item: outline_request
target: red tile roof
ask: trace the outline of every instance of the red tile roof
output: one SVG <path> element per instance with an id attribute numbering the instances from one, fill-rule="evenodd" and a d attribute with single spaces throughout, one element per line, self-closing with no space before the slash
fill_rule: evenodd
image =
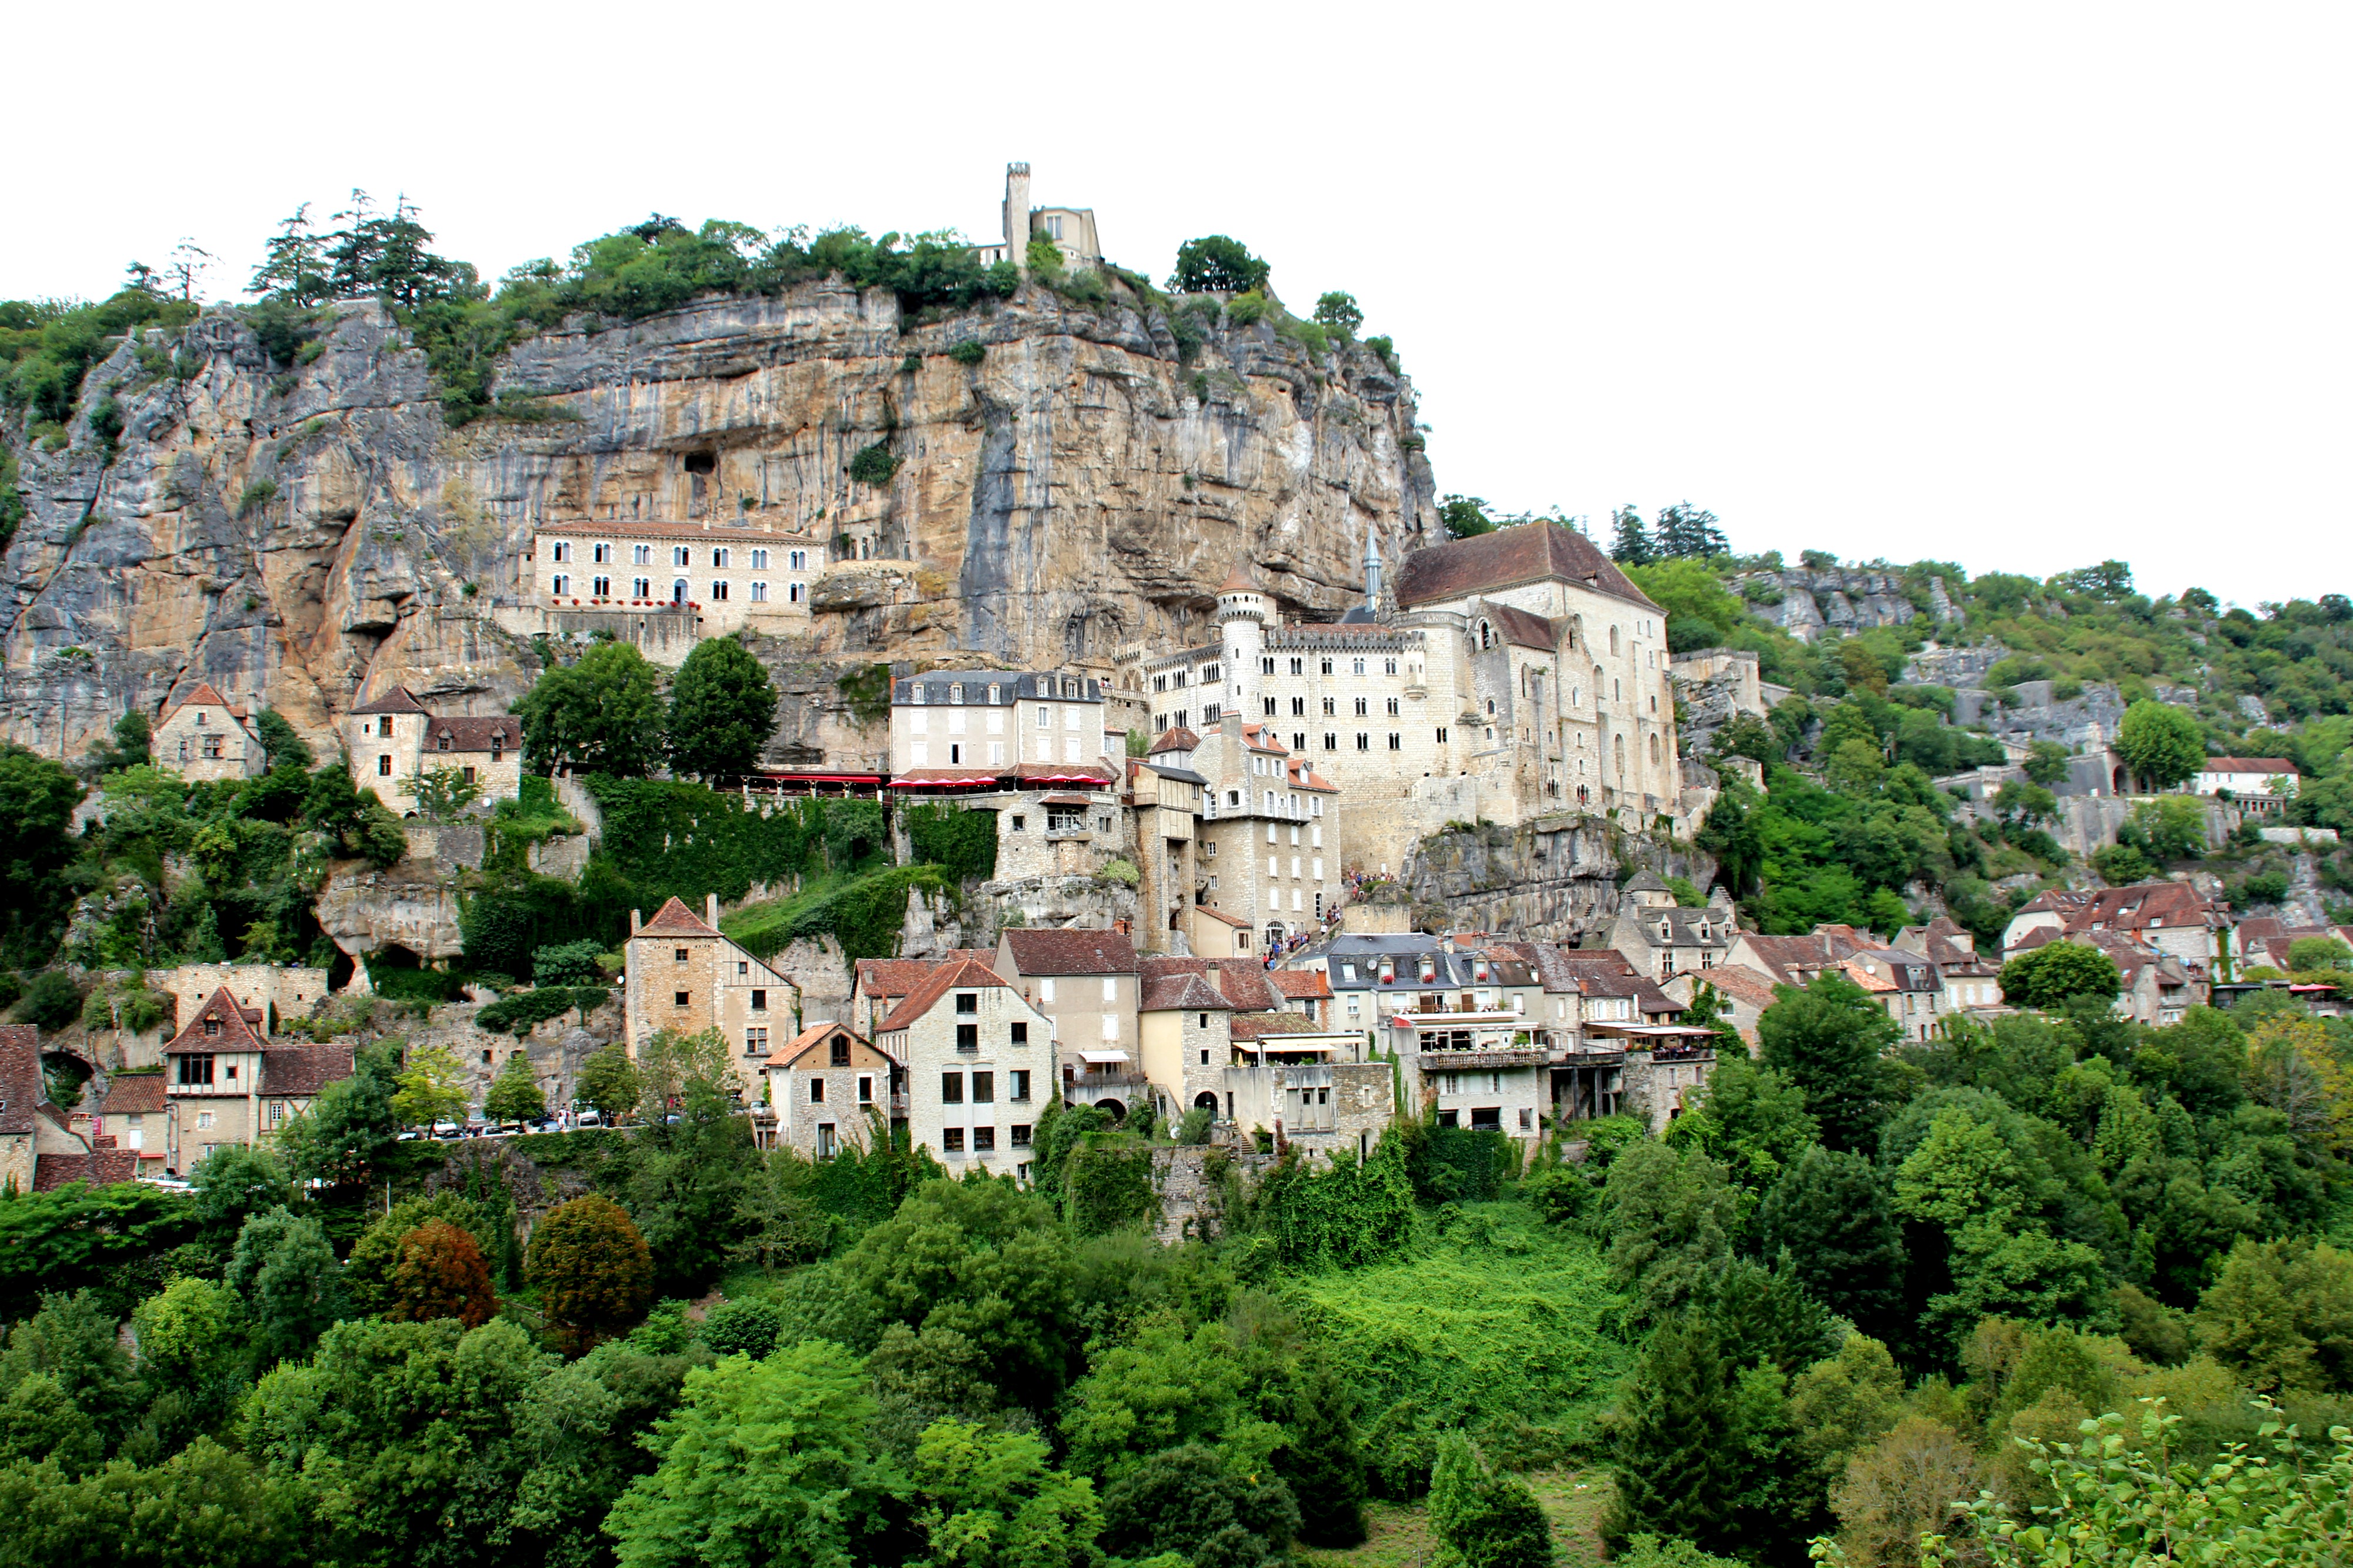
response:
<path id="1" fill-rule="evenodd" d="M 1165 731 L 1153 742 L 1146 755 L 1155 755 L 1167 751 L 1193 751 L 1199 746 L 1199 737 L 1191 730 L 1182 725 L 1175 726 Z"/>
<path id="2" fill-rule="evenodd" d="M 2278 758 L 2250 758 L 2210 756 L 2200 765 L 2200 772 L 2261 773 L 2267 776 L 2283 775 L 2293 777 L 2301 776 L 2293 761 Z"/>
<path id="3" fill-rule="evenodd" d="M 1555 648 L 1557 639 L 1552 622 L 1546 618 L 1512 605 L 1498 603 L 1482 605 L 1480 613 L 1492 620 L 1507 642 L 1548 652 Z"/>
<path id="4" fill-rule="evenodd" d="M 1344 1032 L 1329 1030 L 1296 1011 L 1271 1013 L 1238 1014 L 1229 1020 L 1230 1036 L 1237 1040 L 1250 1040 L 1267 1036 L 1292 1034 L 1328 1034 Z"/>
<path id="5" fill-rule="evenodd" d="M 714 544 L 815 544 L 813 537 L 750 527 L 710 526 L 699 522 L 634 520 L 582 520 L 538 523 L 533 531 L 540 534 L 586 537 L 706 540 Z"/>
<path id="6" fill-rule="evenodd" d="M 1691 973 L 1696 982 L 1709 985 L 1725 995 L 1760 1010 L 1774 1005 L 1778 998 L 1774 984 L 1765 976 L 1744 967 L 1721 965 Z"/>
<path id="7" fill-rule="evenodd" d="M 666 901 L 654 917 L 640 927 L 638 934 L 659 933 L 707 936 L 721 934 L 696 915 L 674 895 Z"/>
<path id="8" fill-rule="evenodd" d="M 1139 1005 L 1140 1012 L 1232 1010 L 1234 1005 L 1201 974 L 1187 972 L 1155 976 L 1145 984 Z"/>
<path id="9" fill-rule="evenodd" d="M 412 714 L 430 717 L 429 713 L 405 687 L 396 685 L 371 700 L 351 710 L 353 715 Z"/>
<path id="10" fill-rule="evenodd" d="M 164 723 L 184 708 L 191 706 L 223 708 L 241 721 L 246 716 L 244 705 L 231 703 L 208 683 L 200 681 L 187 695 L 173 704 L 164 716 Z"/>
<path id="11" fill-rule="evenodd" d="M 427 729 L 427 749 L 430 752 L 473 752 L 492 751 L 494 741 L 504 751 L 520 751 L 522 743 L 520 719 L 510 716 L 435 718 Z M 446 735 L 450 742 L 447 748 L 440 747 L 438 741 Z"/>
<path id="12" fill-rule="evenodd" d="M 296 1098 L 315 1096 L 330 1084 L 350 1078 L 353 1070 L 353 1048 L 348 1046 L 319 1045 L 300 1047 L 270 1046 L 264 1050 L 258 1093 L 264 1096 Z"/>
<path id="13" fill-rule="evenodd" d="M 34 1192 L 48 1192 L 77 1182 L 85 1182 L 95 1187 L 135 1180 L 141 1157 L 139 1151 L 102 1149 L 88 1153 L 43 1153 L 37 1156 L 34 1182 Z"/>
<path id="14" fill-rule="evenodd" d="M 1248 929 L 1250 921 L 1208 906 L 1197 905 L 1193 907 L 1195 913 L 1204 915 L 1238 929 Z"/>
<path id="15" fill-rule="evenodd" d="M 251 1026 L 257 1019 L 239 1005 L 225 985 L 199 1008 L 164 1049 L 167 1053 L 229 1053 L 261 1050 L 263 1043 Z M 216 1031 L 207 1035 L 203 1026 L 208 1020 L 218 1024 Z"/>
<path id="16" fill-rule="evenodd" d="M 1415 551 L 1407 557 L 1397 577 L 1396 598 L 1400 606 L 1490 594 L 1527 583 L 1551 579 L 1582 583 L 1598 591 L 1653 610 L 1658 609 L 1590 540 L 1573 530 L 1552 523 L 1528 523 Z"/>
<path id="17" fill-rule="evenodd" d="M 765 1066 L 789 1068 L 800 1058 L 826 1044 L 837 1034 L 845 1036 L 856 1046 L 872 1051 L 895 1066 L 900 1065 L 895 1058 L 846 1026 L 834 1021 L 821 1021 L 809 1026 L 793 1039 L 771 1053 L 765 1059 Z"/>
<path id="18" fill-rule="evenodd" d="M 2221 922 L 2221 910 L 2186 882 L 2158 881 L 2098 891 L 2066 921 L 2069 932 L 2104 930 L 2134 931 L 2159 927 L 2168 928 L 2206 927 Z"/>
<path id="19" fill-rule="evenodd" d="M 165 1075 L 160 1071 L 118 1074 L 111 1079 L 99 1113 L 104 1115 L 161 1112 L 165 1107 Z"/>
<path id="20" fill-rule="evenodd" d="M 878 1027 L 878 1034 L 886 1034 L 907 1028 L 927 1013 L 948 991 L 956 989 L 1010 988 L 1007 982 L 976 960 L 940 965 L 929 979 L 905 998 Z"/>
<path id="21" fill-rule="evenodd" d="M 1330 999 L 1333 995 L 1326 974 L 1323 970 L 1303 969 L 1279 969 L 1266 972 L 1267 981 L 1288 999 Z"/>
<path id="22" fill-rule="evenodd" d="M 1018 973 L 1029 976 L 1101 975 L 1136 973 L 1138 957 L 1129 936 L 1111 931 L 1052 929 L 1012 929 L 1002 934 Z"/>
<path id="23" fill-rule="evenodd" d="M 1217 988 L 1231 1005 L 1246 1011 L 1269 1011 L 1282 1008 L 1285 997 L 1269 978 L 1270 973 L 1258 960 L 1250 958 L 1208 958 L 1187 956 L 1153 956 L 1140 960 L 1140 973 L 1146 982 L 1183 973 L 1198 974 Z"/>
<path id="24" fill-rule="evenodd" d="M 941 965 L 969 961 L 986 963 L 994 959 L 993 950 L 953 949 L 938 959 L 860 959 L 856 963 L 858 994 L 879 999 L 903 997 L 921 986 Z"/>

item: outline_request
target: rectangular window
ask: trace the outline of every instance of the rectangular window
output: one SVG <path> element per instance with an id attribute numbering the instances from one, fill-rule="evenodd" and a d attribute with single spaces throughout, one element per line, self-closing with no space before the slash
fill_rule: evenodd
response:
<path id="1" fill-rule="evenodd" d="M 978 1047 L 978 1028 L 976 1024 L 958 1024 L 956 1027 L 956 1050 L 960 1053 L 976 1053 Z"/>
<path id="2" fill-rule="evenodd" d="M 1327 676 L 1333 674 L 1335 666 L 1333 658 L 1326 657 L 1320 660 L 1320 673 Z"/>
<path id="3" fill-rule="evenodd" d="M 178 1068 L 176 1080 L 180 1085 L 197 1086 L 208 1086 L 214 1082 L 215 1058 L 209 1056 L 182 1056 L 176 1058 Z"/>
<path id="4" fill-rule="evenodd" d="M 1037 709 L 1037 727 L 1043 730 L 1051 728 L 1051 710 L 1050 707 L 1040 704 Z"/>
<path id="5" fill-rule="evenodd" d="M 977 1011 L 977 993 L 957 993 L 955 999 L 955 1012 L 960 1015 L 976 1015 Z"/>
<path id="6" fill-rule="evenodd" d="M 1393 697 L 1387 700 L 1386 711 L 1388 716 L 1398 716 L 1400 711 L 1399 700 Z"/>
<path id="7" fill-rule="evenodd" d="M 809 1102 L 813 1104 L 824 1103 L 825 1099 L 825 1080 L 821 1076 L 812 1075 L 808 1082 Z"/>
<path id="8" fill-rule="evenodd" d="M 682 946 L 674 948 L 674 963 L 688 963 L 690 956 L 690 949 Z"/>
<path id="9" fill-rule="evenodd" d="M 1436 742 L 1442 745 L 1448 742 L 1448 732 L 1447 728 L 1443 726 L 1435 728 L 1435 737 Z"/>
<path id="10" fill-rule="evenodd" d="M 553 543 L 553 559 L 559 563 L 569 562 L 572 558 L 570 542 L 559 541 Z"/>
<path id="11" fill-rule="evenodd" d="M 644 600 L 651 598 L 652 595 L 650 580 L 646 578 L 637 578 L 632 580 L 631 595 L 634 599 Z"/>
<path id="12" fill-rule="evenodd" d="M 1395 658 L 1385 659 L 1385 674 L 1394 677 L 1398 672 L 1398 663 Z"/>
<path id="13" fill-rule="evenodd" d="M 1392 731 L 1388 733 L 1388 749 L 1393 752 L 1401 751 L 1401 732 Z"/>
<path id="14" fill-rule="evenodd" d="M 1366 662 L 1364 658 L 1358 658 L 1353 660 L 1353 673 L 1357 676 L 1363 676 L 1366 672 Z"/>
<path id="15" fill-rule="evenodd" d="M 943 1104 L 958 1105 L 964 1103 L 964 1074 L 959 1071 L 943 1073 L 941 1080 L 941 1100 Z"/>
<path id="16" fill-rule="evenodd" d="M 1328 752 L 1338 749 L 1336 732 L 1325 731 L 1324 738 L 1324 747 Z"/>
<path id="17" fill-rule="evenodd" d="M 1356 749 L 1361 752 L 1369 752 L 1369 733 L 1360 731 L 1356 734 Z"/>
<path id="18" fill-rule="evenodd" d="M 942 1138 L 943 1152 L 960 1153 L 964 1151 L 965 1131 L 959 1128 L 951 1128 L 943 1130 Z"/>
<path id="19" fill-rule="evenodd" d="M 1024 1020 L 1016 1020 L 1009 1025 L 1008 1042 L 1013 1045 L 1026 1045 L 1028 1041 L 1028 1022 Z"/>
<path id="20" fill-rule="evenodd" d="M 857 1080 L 859 1103 L 863 1104 L 871 1103 L 873 1099 L 873 1080 L 871 1077 L 861 1076 Z"/>
<path id="21" fill-rule="evenodd" d="M 551 580 L 551 591 L 554 595 L 561 596 L 569 595 L 571 591 L 571 580 L 568 574 L 557 574 Z"/>
<path id="22" fill-rule="evenodd" d="M 1120 1038 L 1119 1023 L 1119 1015 L 1115 1012 L 1103 1015 L 1101 1020 L 1101 1037 L 1103 1041 L 1115 1042 Z"/>
<path id="23" fill-rule="evenodd" d="M 1050 1004 L 1056 1000 L 1056 983 L 1054 977 L 1048 976 L 1039 979 L 1039 998 L 1042 1002 Z"/>
<path id="24" fill-rule="evenodd" d="M 1104 976 L 1102 981 L 1102 1000 L 1106 1003 L 1116 1003 L 1118 996 L 1116 976 Z"/>
<path id="25" fill-rule="evenodd" d="M 764 1012 L 766 1008 L 766 993 L 765 989 L 754 988 L 750 992 L 750 1006 L 752 1010 Z"/>
<path id="26" fill-rule="evenodd" d="M 725 569 L 731 566 L 731 551 L 727 548 L 713 548 L 712 554 L 712 564 L 714 569 Z"/>
<path id="27" fill-rule="evenodd" d="M 1030 1099 L 1030 1071 L 1027 1069 L 1016 1069 L 1008 1072 L 1008 1099 L 1015 1103 L 1028 1103 Z"/>
<path id="28" fill-rule="evenodd" d="M 768 584 L 764 581 L 755 580 L 750 585 L 750 596 L 753 603 L 764 603 L 768 601 Z"/>
<path id="29" fill-rule="evenodd" d="M 391 776 L 393 770 L 393 759 L 389 753 L 384 753 L 377 758 L 377 772 L 380 776 Z"/>
<path id="30" fill-rule="evenodd" d="M 673 549 L 673 565 L 681 567 L 690 566 L 691 562 L 691 552 L 689 547 L 680 546 Z"/>
<path id="31" fill-rule="evenodd" d="M 807 552 L 803 550 L 796 550 L 788 552 L 788 565 L 791 570 L 798 571 L 807 570 Z"/>
<path id="32" fill-rule="evenodd" d="M 681 991 L 674 993 L 674 1005 L 682 1008 L 691 1006 L 691 992 Z"/>
<path id="33" fill-rule="evenodd" d="M 971 1100 L 974 1104 L 987 1104 L 994 1102 L 994 1076 L 992 1072 L 977 1071 L 971 1075 Z"/>
<path id="34" fill-rule="evenodd" d="M 993 1152 L 996 1146 L 995 1137 L 997 1131 L 993 1126 L 984 1126 L 972 1129 L 973 1149 L 975 1152 Z"/>
<path id="35" fill-rule="evenodd" d="M 1032 1141 L 1032 1124 L 1013 1124 L 1009 1131 L 1011 1147 L 1019 1148 L 1030 1147 Z"/>
<path id="36" fill-rule="evenodd" d="M 765 1056 L 768 1047 L 767 1030 L 764 1027 L 750 1027 L 745 1031 L 745 1055 L 750 1056 Z"/>

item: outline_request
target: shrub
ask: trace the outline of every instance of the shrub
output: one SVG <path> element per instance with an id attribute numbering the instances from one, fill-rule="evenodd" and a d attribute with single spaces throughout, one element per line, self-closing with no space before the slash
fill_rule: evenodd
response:
<path id="1" fill-rule="evenodd" d="M 1549 1525 L 1532 1491 L 1516 1479 L 1495 1474 L 1466 1436 L 1457 1430 L 1440 1438 L 1430 1498 L 1430 1516 L 1435 1531 L 1468 1568 L 1552 1568 L 1553 1548 Z"/>
<path id="2" fill-rule="evenodd" d="M 857 482 L 877 488 L 889 484 L 902 461 L 891 451 L 887 441 L 879 441 L 860 448 L 849 464 L 849 478 Z"/>
<path id="3" fill-rule="evenodd" d="M 241 494 L 236 513 L 241 518 L 274 500 L 279 490 L 274 480 L 265 478 L 249 484 Z"/>
<path id="4" fill-rule="evenodd" d="M 955 344 L 949 351 L 949 356 L 960 364 L 968 367 L 976 367 L 982 363 L 987 354 L 986 345 L 976 340 L 965 340 Z"/>
<path id="5" fill-rule="evenodd" d="M 33 977 L 16 1010 L 19 1017 L 38 1026 L 45 1034 L 64 1029 L 79 1018 L 83 1005 L 82 994 L 69 976 L 59 970 L 47 970 Z"/>
<path id="6" fill-rule="evenodd" d="M 713 1353 L 723 1357 L 742 1352 L 756 1360 L 765 1358 L 774 1348 L 784 1326 L 784 1315 L 772 1303 L 757 1300 L 730 1300 L 711 1310 L 704 1321 L 702 1338 Z"/>
<path id="7" fill-rule="evenodd" d="M 534 984 L 544 986 L 575 986 L 596 984 L 603 977 L 596 962 L 603 951 L 601 945 L 590 939 L 562 944 L 540 946 L 533 957 L 533 976 Z"/>

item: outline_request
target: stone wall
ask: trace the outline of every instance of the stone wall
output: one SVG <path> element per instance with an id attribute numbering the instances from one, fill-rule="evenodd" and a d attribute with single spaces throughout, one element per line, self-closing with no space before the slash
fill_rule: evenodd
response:
<path id="1" fill-rule="evenodd" d="M 1413 898 L 1418 928 L 1490 931 L 1508 939 L 1573 942 L 1587 932 L 1606 933 L 1616 919 L 1621 865 L 1633 862 L 1667 875 L 1683 875 L 1704 889 L 1715 875 L 1714 858 L 1694 849 L 1633 836 L 1598 817 L 1563 815 L 1509 828 L 1492 826 L 1446 830 L 1423 840 L 1408 864 L 1403 880 Z"/>

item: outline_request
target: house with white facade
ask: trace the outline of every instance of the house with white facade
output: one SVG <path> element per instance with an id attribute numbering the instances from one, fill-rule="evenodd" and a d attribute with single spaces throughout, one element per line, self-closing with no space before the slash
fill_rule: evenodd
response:
<path id="1" fill-rule="evenodd" d="M 942 965 L 882 1022 L 875 1044 L 907 1070 L 907 1126 L 914 1146 L 929 1150 L 956 1177 L 974 1170 L 1029 1181 L 1037 1117 L 1053 1097 L 1057 1058 L 1051 1019 L 983 963 L 968 961 Z"/>
<path id="2" fill-rule="evenodd" d="M 208 683 L 199 682 L 167 710 L 153 733 L 151 754 L 157 767 L 193 781 L 214 782 L 256 776 L 267 771 L 268 764 L 256 721 L 244 705 L 231 703 Z"/>

